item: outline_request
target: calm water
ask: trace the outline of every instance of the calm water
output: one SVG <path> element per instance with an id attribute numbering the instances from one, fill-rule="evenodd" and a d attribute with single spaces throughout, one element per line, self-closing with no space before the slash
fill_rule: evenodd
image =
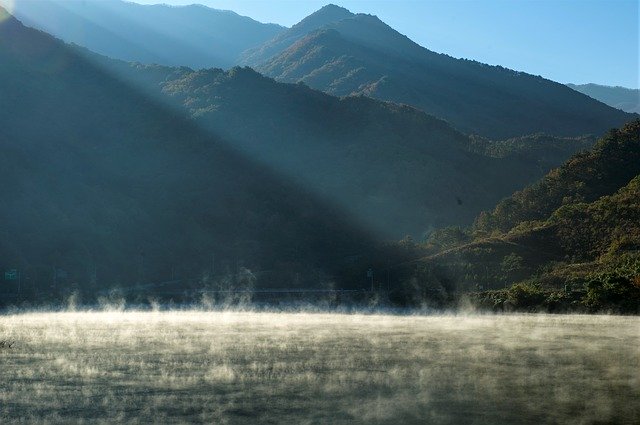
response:
<path id="1" fill-rule="evenodd" d="M 0 340 L 16 341 L 12 349 L 0 348 L 0 423 L 25 422 L 66 423 L 72 422 L 185 423 L 306 423 L 561 424 L 640 424 L 640 317 L 533 315 L 483 316 L 410 316 L 208 312 L 99 313 L 61 313 L 0 316 Z"/>

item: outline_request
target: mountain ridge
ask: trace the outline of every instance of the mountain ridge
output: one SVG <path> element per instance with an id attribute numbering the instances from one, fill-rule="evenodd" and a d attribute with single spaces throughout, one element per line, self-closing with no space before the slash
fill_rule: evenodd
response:
<path id="1" fill-rule="evenodd" d="M 420 239 L 432 227 L 468 222 L 483 208 L 488 208 L 521 184 L 533 181 L 577 150 L 590 145 L 589 139 L 579 141 L 552 138 L 533 138 L 523 142 L 506 141 L 500 144 L 503 156 L 488 154 L 489 148 L 497 142 L 469 138 L 438 118 L 410 106 L 384 102 L 361 96 L 336 98 L 304 86 L 278 83 L 248 68 L 198 70 L 139 66 L 105 60 L 104 64 L 159 97 L 160 92 L 177 107 L 186 109 L 197 122 L 234 142 L 238 148 L 274 168 L 288 173 L 325 197 L 335 199 L 340 205 L 385 237 L 398 238 L 408 234 Z M 554 153 L 543 153 L 546 145 Z M 451 188 L 449 195 L 439 186 Z"/>
<path id="2" fill-rule="evenodd" d="M 202 129 L 181 111 L 164 106 L 81 55 L 77 51 L 45 33 L 26 27 L 0 9 L 0 61 L 0 94 L 5 101 L 0 107 L 2 181 L 0 193 L 5 201 L 0 209 L 0 267 L 20 269 L 24 280 L 23 294 L 31 301 L 77 291 L 91 297 L 103 290 L 174 279 L 164 290 L 180 295 L 194 286 L 215 285 L 222 278 L 234 285 L 243 276 L 253 276 L 250 283 L 260 285 L 278 284 L 293 286 L 359 285 L 340 278 L 339 270 L 348 255 L 365 255 L 378 242 L 347 215 L 290 180 L 238 152 L 226 139 Z M 62 269 L 66 278 L 51 283 L 51 268 Z M 253 275 L 251 271 L 270 270 L 270 274 Z M 216 275 L 211 265 L 215 253 Z M 296 273 L 313 278 L 299 279 Z M 151 289 L 146 296 L 159 293 Z"/>
<path id="3" fill-rule="evenodd" d="M 611 106 L 631 113 L 640 113 L 640 89 L 634 89 L 618 86 L 609 86 L 594 84 L 592 83 L 579 85 L 568 83 L 567 86 L 573 89 Z"/>
<path id="4" fill-rule="evenodd" d="M 633 117 L 576 92 L 563 85 L 529 74 L 436 53 L 420 46 L 373 16 L 356 14 L 319 27 L 309 28 L 305 35 L 300 34 L 284 43 L 277 43 L 277 37 L 253 50 L 261 53 L 250 57 L 244 56 L 244 61 L 263 73 L 282 82 L 303 82 L 314 88 L 340 96 L 362 94 L 383 100 L 409 104 L 446 120 L 461 131 L 496 139 L 501 139 L 541 132 L 567 137 L 590 133 L 598 136 L 613 127 L 619 126 Z"/>
<path id="5" fill-rule="evenodd" d="M 261 23 L 233 12 L 214 9 L 201 5 L 175 6 L 159 5 L 144 5 L 119 0 L 87 2 L 79 0 L 16 0 L 12 13 L 28 25 L 47 32 L 67 42 L 78 44 L 110 57 L 123 60 L 200 68 L 233 66 L 240 52 L 267 40 L 285 29 L 281 26 Z"/>

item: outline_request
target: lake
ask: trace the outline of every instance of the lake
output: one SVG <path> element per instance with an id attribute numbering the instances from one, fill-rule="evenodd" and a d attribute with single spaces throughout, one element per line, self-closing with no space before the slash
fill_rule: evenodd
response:
<path id="1" fill-rule="evenodd" d="M 569 315 L 413 315 L 180 311 L 150 312 L 91 312 L 27 313 L 0 316 L 0 340 L 15 342 L 11 348 L 0 348 L 0 423 L 24 422 L 61 423 L 88 421 L 92 423 L 194 423 L 387 424 L 640 424 L 640 317 Z"/>

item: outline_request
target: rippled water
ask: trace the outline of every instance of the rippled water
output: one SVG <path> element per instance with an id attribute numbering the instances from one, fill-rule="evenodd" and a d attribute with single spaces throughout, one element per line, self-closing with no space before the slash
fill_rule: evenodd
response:
<path id="1" fill-rule="evenodd" d="M 220 312 L 107 312 L 103 313 L 47 313 L 0 316 L 0 340 L 16 341 L 12 348 L 0 348 L 0 424 L 21 421 L 63 423 L 75 422 L 252 423 L 374 423 L 493 424 L 508 423 L 553 424 L 640 423 L 640 317 L 535 315 L 473 316 L 405 316 Z"/>

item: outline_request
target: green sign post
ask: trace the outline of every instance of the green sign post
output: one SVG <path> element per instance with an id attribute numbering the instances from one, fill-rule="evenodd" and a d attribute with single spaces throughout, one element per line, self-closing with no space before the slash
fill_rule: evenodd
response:
<path id="1" fill-rule="evenodd" d="M 17 270 L 15 269 L 11 269 L 4 272 L 4 280 L 7 281 L 15 281 L 19 279 L 19 274 Z"/>

